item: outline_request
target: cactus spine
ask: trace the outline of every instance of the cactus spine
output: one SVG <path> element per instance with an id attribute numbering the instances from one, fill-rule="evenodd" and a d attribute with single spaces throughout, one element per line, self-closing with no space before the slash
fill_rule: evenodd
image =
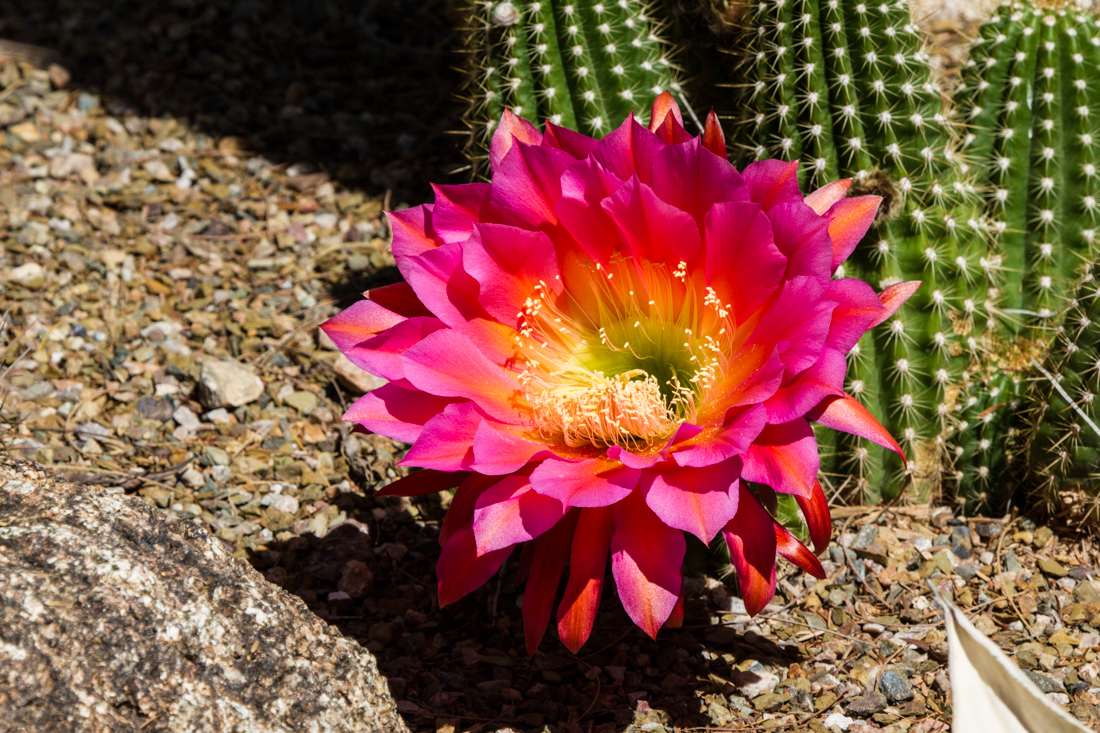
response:
<path id="1" fill-rule="evenodd" d="M 494 128 L 506 108 L 539 126 L 546 120 L 599 138 L 611 130 L 631 111 L 645 121 L 655 97 L 674 86 L 673 67 L 644 4 L 638 0 L 538 0 L 528 3 L 505 0 L 498 2 L 477 0 L 470 8 L 470 25 L 465 44 L 471 56 L 470 103 L 465 119 L 470 132 L 466 151 L 477 175 L 487 174 L 487 152 Z"/>
<path id="2" fill-rule="evenodd" d="M 950 452 L 942 440 L 951 409 L 947 387 L 958 381 L 985 322 L 986 250 L 973 189 L 952 149 L 954 142 L 926 53 L 904 2 L 867 4 L 853 0 L 761 0 L 753 5 L 747 65 L 751 95 L 751 117 L 741 126 L 742 144 L 757 158 L 803 159 L 802 184 L 810 188 L 837 178 L 856 177 L 855 191 L 885 195 L 883 216 L 839 275 L 855 275 L 881 288 L 900 280 L 922 280 L 924 284 L 904 311 L 876 332 L 863 338 L 849 359 L 848 387 L 916 457 L 911 466 L 918 496 L 938 489 Z M 821 437 L 832 442 L 835 455 L 828 470 L 837 481 L 852 477 L 862 498 L 873 501 L 898 494 L 906 480 L 900 462 L 888 452 L 859 439 Z"/>
<path id="3" fill-rule="evenodd" d="M 1008 338 L 1046 339 L 1069 297 L 1076 270 L 1096 241 L 1096 217 L 1100 210 L 1100 139 L 1095 120 L 1100 110 L 1100 37 L 1094 20 L 1074 12 L 1017 4 L 999 9 L 997 16 L 983 27 L 982 39 L 974 46 L 964 72 L 960 117 L 969 129 L 963 148 L 982 180 L 988 181 L 987 210 L 997 235 L 1002 299 L 996 314 Z"/>
<path id="4" fill-rule="evenodd" d="M 1038 505 L 1052 515 L 1091 525 L 1094 531 L 1100 519 L 1100 398 L 1100 302 L 1100 281 L 1096 276 L 1100 261 L 1085 266 L 1084 276 L 1080 279 L 1063 328 L 1032 392 L 1034 404 L 1032 416 L 1034 428 L 1030 449 L 1032 485 Z"/>

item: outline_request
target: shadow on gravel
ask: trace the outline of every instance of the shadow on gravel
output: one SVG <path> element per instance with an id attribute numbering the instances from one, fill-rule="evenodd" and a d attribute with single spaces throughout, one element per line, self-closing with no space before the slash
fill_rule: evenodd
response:
<path id="1" fill-rule="evenodd" d="M 312 165 L 345 184 L 379 196 L 392 189 L 393 202 L 417 203 L 431 195 L 426 182 L 462 182 L 465 174 L 447 174 L 462 165 L 461 137 L 449 133 L 459 128 L 460 105 L 454 100 L 462 81 L 453 28 L 452 0 L 35 0 L 0 0 L 0 38 L 56 50 L 73 76 L 73 86 L 102 92 L 106 107 L 117 117 L 130 110 L 142 115 L 183 117 L 215 137 L 235 136 L 276 163 Z"/>

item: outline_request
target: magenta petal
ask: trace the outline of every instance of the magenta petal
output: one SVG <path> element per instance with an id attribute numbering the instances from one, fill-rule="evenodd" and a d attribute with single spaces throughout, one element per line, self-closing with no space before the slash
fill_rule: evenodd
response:
<path id="1" fill-rule="evenodd" d="M 404 378 L 401 355 L 428 335 L 445 327 L 443 323 L 435 318 L 416 317 L 407 319 L 383 332 L 351 348 L 342 349 L 347 359 L 360 368 L 391 381 L 395 381 Z"/>
<path id="2" fill-rule="evenodd" d="M 553 205 L 561 196 L 560 182 L 562 174 L 576 159 L 564 151 L 549 147 L 541 147 L 520 143 L 513 146 L 493 173 L 491 202 L 503 222 L 534 229 L 546 224 L 555 225 L 558 220 Z"/>
<path id="3" fill-rule="evenodd" d="M 605 459 L 592 459 L 575 462 L 552 458 L 542 462 L 531 474 L 532 488 L 541 494 L 558 499 L 566 507 L 598 507 L 609 506 L 623 499 L 636 487 L 642 472 Z"/>
<path id="4" fill-rule="evenodd" d="M 822 287 L 813 279 L 807 276 L 798 276 L 784 282 L 777 299 L 756 328 L 743 349 L 758 348 L 766 349 L 779 348 L 781 358 L 790 374 L 796 374 L 811 366 L 818 359 L 828 334 L 834 302 L 824 298 Z"/>
<path id="5" fill-rule="evenodd" d="M 525 439 L 503 429 L 499 423 L 495 424 L 484 420 L 478 427 L 473 440 L 473 461 L 470 467 L 479 473 L 490 475 L 506 475 L 515 472 L 531 461 L 541 457 L 547 457 L 554 455 L 545 444 Z"/>
<path id="6" fill-rule="evenodd" d="M 826 345 L 846 355 L 863 335 L 882 316 L 886 309 L 870 285 L 858 279 L 831 280 L 826 288 L 825 296 L 838 304 L 833 314 Z"/>
<path id="7" fill-rule="evenodd" d="M 805 197 L 805 203 L 813 209 L 818 215 L 825 215 L 833 205 L 845 198 L 854 180 L 849 178 L 836 180 L 812 192 Z"/>
<path id="8" fill-rule="evenodd" d="M 766 426 L 750 447 L 745 457 L 742 475 L 747 480 L 766 485 L 779 492 L 808 498 L 819 467 L 818 449 L 811 425 L 804 419 L 800 418 L 787 423 Z"/>
<path id="9" fill-rule="evenodd" d="M 491 169 L 494 174 L 507 154 L 517 142 L 538 145 L 543 142 L 543 135 L 528 121 L 515 114 L 506 108 L 499 124 L 494 132 L 490 147 L 490 159 Z"/>
<path id="10" fill-rule="evenodd" d="M 404 316 L 397 314 L 370 300 L 362 300 L 356 302 L 321 325 L 322 330 L 329 336 L 340 350 L 345 353 L 358 344 L 406 320 Z"/>
<path id="11" fill-rule="evenodd" d="M 455 402 L 453 398 L 441 397 L 405 388 L 397 384 L 389 383 L 369 392 L 358 399 L 343 415 L 343 420 L 359 424 L 368 430 L 401 442 L 412 443 L 419 437 L 424 424 L 440 413 L 449 405 Z"/>
<path id="12" fill-rule="evenodd" d="M 618 446 L 612 446 L 607 449 L 606 456 L 611 459 L 620 462 L 627 467 L 638 469 L 645 469 L 650 468 L 663 460 L 662 456 L 658 453 L 651 453 L 643 455 L 630 452 Z"/>
<path id="13" fill-rule="evenodd" d="M 778 348 L 774 346 L 766 362 L 736 387 L 737 395 L 732 404 L 735 407 L 762 403 L 771 397 L 781 388 L 787 368 L 782 359 Z"/>
<path id="14" fill-rule="evenodd" d="M 687 544 L 682 533 L 664 524 L 645 503 L 638 492 L 634 492 L 615 506 L 615 527 L 611 543 L 612 569 L 620 599 L 628 615 L 644 631 L 653 638 L 672 612 L 680 595 L 682 584 L 681 568 Z"/>
<path id="15" fill-rule="evenodd" d="M 806 415 L 807 419 L 827 427 L 860 436 L 896 452 L 905 461 L 904 453 L 896 441 L 884 427 L 854 398 L 845 394 L 839 397 L 828 397 Z"/>
<path id="16" fill-rule="evenodd" d="M 518 405 L 526 404 L 522 385 L 507 371 L 488 360 L 465 336 L 448 329 L 432 333 L 404 354 L 404 372 L 408 380 L 418 388 L 435 395 L 466 398 L 474 401 L 492 417 L 510 423 L 518 422 Z"/>
<path id="17" fill-rule="evenodd" d="M 480 284 L 479 301 L 487 313 L 502 323 L 515 326 L 520 312 L 524 309 L 525 300 L 538 295 L 533 288 L 541 282 L 560 292 L 559 268 L 554 246 L 547 234 L 499 224 L 478 224 L 474 233 L 463 246 L 463 268 Z"/>
<path id="18" fill-rule="evenodd" d="M 829 233 L 833 243 L 833 255 L 831 269 L 834 270 L 847 259 L 868 231 L 877 214 L 882 197 L 876 196 L 862 196 L 840 201 L 831 208 L 825 216 L 830 220 Z"/>
<path id="19" fill-rule="evenodd" d="M 441 607 L 454 602 L 480 587 L 502 566 L 511 551 L 510 547 L 478 556 L 472 528 L 467 526 L 459 529 L 450 536 L 444 546 L 437 563 L 436 572 L 438 580 L 438 599 Z"/>
<path id="20" fill-rule="evenodd" d="M 565 151 L 578 160 L 582 160 L 590 156 L 598 144 L 597 140 L 568 128 L 555 125 L 550 122 L 546 122 L 546 131 L 542 141 L 542 145 L 556 148 Z"/>
<path id="21" fill-rule="evenodd" d="M 789 279 L 801 275 L 812 277 L 823 287 L 830 281 L 832 270 L 833 245 L 829 233 L 829 220 L 814 213 L 812 209 L 800 201 L 777 204 L 768 214 L 772 222 L 775 246 L 788 258 L 785 277 Z"/>
<path id="22" fill-rule="evenodd" d="M 771 220 L 760 209 L 760 205 L 750 202 L 716 203 L 705 217 L 706 249 L 706 283 L 715 290 L 722 302 L 731 305 L 735 323 L 743 322 L 774 294 L 782 281 L 787 264 L 786 257 L 775 247 Z"/>
<path id="23" fill-rule="evenodd" d="M 577 241 L 586 254 L 596 262 L 607 264 L 615 250 L 622 246 L 622 240 L 614 222 L 600 205 L 601 201 L 611 195 L 621 187 L 623 182 L 591 158 L 577 162 L 562 174 L 562 198 L 556 202 L 555 209 L 561 224 Z"/>
<path id="24" fill-rule="evenodd" d="M 473 443 L 477 429 L 483 419 L 482 415 L 472 403 L 466 402 L 450 405 L 426 423 L 422 431 L 400 464 L 443 471 L 470 470 L 474 457 Z"/>
<path id="25" fill-rule="evenodd" d="M 693 262 L 701 245 L 699 230 L 691 215 L 661 200 L 650 187 L 634 177 L 629 180 L 612 196 L 601 202 L 602 207 L 616 224 L 630 254 L 640 261 L 667 265 L 671 271 L 680 262 Z"/>
<path id="26" fill-rule="evenodd" d="M 444 243 L 463 242 L 473 233 L 475 223 L 494 222 L 497 218 L 490 203 L 492 189 L 489 183 L 470 183 L 458 185 L 433 185 L 436 199 L 432 214 L 432 225 L 435 233 Z"/>
<path id="27" fill-rule="evenodd" d="M 701 230 L 708 212 L 716 202 L 749 201 L 749 192 L 740 175 L 731 163 L 718 157 L 702 147 L 700 140 L 696 138 L 685 144 L 670 145 L 659 152 L 655 157 L 652 170 L 651 185 L 656 195 L 669 204 L 692 215 Z"/>
<path id="28" fill-rule="evenodd" d="M 408 257 L 398 260 L 398 268 L 419 299 L 435 316 L 448 325 L 456 325 L 465 321 L 486 315 L 478 300 L 479 284 L 462 267 L 462 245 L 454 243 L 443 245 L 415 257 Z"/>
<path id="29" fill-rule="evenodd" d="M 884 312 L 877 317 L 871 324 L 871 328 L 880 324 L 893 315 L 920 287 L 922 281 L 908 281 L 894 284 L 882 291 L 879 296 L 881 302 L 885 308 Z"/>
<path id="30" fill-rule="evenodd" d="M 760 612 L 774 596 L 776 583 L 775 561 L 776 557 L 776 538 L 772 517 L 767 513 L 748 489 L 745 483 L 741 481 L 737 515 L 724 527 L 723 534 L 729 549 L 732 563 L 737 573 L 738 582 L 747 612 L 751 616 Z"/>
<path id="31" fill-rule="evenodd" d="M 636 174 L 643 183 L 648 183 L 656 154 L 667 146 L 655 134 L 644 127 L 631 114 L 618 129 L 602 138 L 591 156 L 621 180 L 626 181 Z"/>
<path id="32" fill-rule="evenodd" d="M 385 212 L 389 220 L 392 233 L 392 243 L 391 248 L 399 267 L 404 258 L 417 256 L 439 246 L 443 242 L 434 236 L 431 223 L 432 209 L 428 204 L 399 211 Z"/>
<path id="33" fill-rule="evenodd" d="M 839 352 L 827 346 L 815 364 L 778 389 L 764 404 L 767 410 L 767 419 L 769 423 L 785 423 L 803 416 L 828 396 L 843 394 L 843 384 L 847 366 L 844 356 Z"/>
<path id="34" fill-rule="evenodd" d="M 755 404 L 745 408 L 734 408 L 726 419 L 725 424 L 714 433 L 693 441 L 688 447 L 671 453 L 671 458 L 677 465 L 685 467 L 702 467 L 714 465 L 732 457 L 744 454 L 756 437 L 764 427 L 767 413 L 763 405 Z"/>
<path id="35" fill-rule="evenodd" d="M 433 317 L 433 315 L 416 296 L 410 285 L 404 282 L 393 283 L 393 284 L 375 287 L 363 294 L 369 300 L 396 314 L 409 318 L 416 317 Z"/>
<path id="36" fill-rule="evenodd" d="M 762 209 L 767 213 L 775 205 L 787 202 L 803 200 L 797 181 L 797 161 L 786 162 L 773 159 L 753 162 L 745 168 L 741 174 L 750 191 L 751 200 L 762 205 Z"/>
<path id="37" fill-rule="evenodd" d="M 528 476 L 513 475 L 503 479 L 478 497 L 474 513 L 473 528 L 479 555 L 534 539 L 553 526 L 565 513 L 561 502 L 533 491 Z"/>
<path id="38" fill-rule="evenodd" d="M 668 526 L 692 533 L 707 545 L 737 511 L 737 484 L 741 471 L 741 459 L 736 457 L 717 464 L 701 468 L 684 468 L 668 465 L 660 470 L 644 473 L 639 485 L 648 506 Z"/>

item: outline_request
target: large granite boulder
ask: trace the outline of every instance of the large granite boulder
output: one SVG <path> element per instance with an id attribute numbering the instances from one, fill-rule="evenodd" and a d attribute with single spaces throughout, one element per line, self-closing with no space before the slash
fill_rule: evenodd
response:
<path id="1" fill-rule="evenodd" d="M 272 732 L 407 731 L 371 654 L 313 615 L 299 599 L 270 584 L 242 560 L 233 559 L 222 542 L 194 524 L 163 513 L 128 495 L 68 484 L 49 475 L 38 464 L 0 459 L 0 731 L 229 731 Z"/>

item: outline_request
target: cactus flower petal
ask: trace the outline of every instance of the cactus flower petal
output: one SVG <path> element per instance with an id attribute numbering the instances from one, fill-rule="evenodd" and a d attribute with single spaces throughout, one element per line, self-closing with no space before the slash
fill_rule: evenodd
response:
<path id="1" fill-rule="evenodd" d="M 564 595 L 557 609 L 558 635 L 575 652 L 588 640 L 602 594 L 607 557 L 621 604 L 634 623 L 651 636 L 683 622 L 685 531 L 706 542 L 723 534 L 749 611 L 758 613 L 774 594 L 777 555 L 816 575 L 822 570 L 812 553 L 774 521 L 776 491 L 793 495 L 805 516 L 816 552 L 826 548 L 831 530 L 828 505 L 817 478 L 819 448 L 809 422 L 860 435 L 899 451 L 897 443 L 859 403 L 845 395 L 846 355 L 866 331 L 894 313 L 919 284 L 904 282 L 878 294 L 860 280 L 832 280 L 832 273 L 873 216 L 877 201 L 845 198 L 850 182 L 840 181 L 803 198 L 793 162 L 760 161 L 740 172 L 725 160 L 725 140 L 713 114 L 699 138 L 688 135 L 672 95 L 660 96 L 648 129 L 632 117 L 599 141 L 549 123 L 544 133 L 509 112 L 495 130 L 490 183 L 435 187 L 436 203 L 390 213 L 395 258 L 405 283 L 378 288 L 323 327 L 354 364 L 390 381 L 356 401 L 343 417 L 366 429 L 412 444 L 400 465 L 422 469 L 384 489 L 382 495 L 414 496 L 455 489 L 440 529 L 439 601 L 451 604 L 484 583 L 520 544 L 519 579 L 526 584 L 523 609 L 526 645 L 533 654 L 549 623 L 561 576 L 569 568 Z"/>
<path id="2" fill-rule="evenodd" d="M 856 400 L 852 396 L 845 395 L 838 397 L 828 397 L 806 415 L 809 419 L 830 428 L 864 437 L 895 452 L 905 460 L 904 453 L 896 441 L 882 425 Z"/>
<path id="3" fill-rule="evenodd" d="M 827 500 L 819 482 L 815 480 L 811 488 L 810 497 L 794 496 L 806 521 L 810 536 L 815 552 L 819 554 L 825 550 L 829 542 L 831 534 L 831 523 Z"/>
<path id="4" fill-rule="evenodd" d="M 615 527 L 611 542 L 612 570 L 624 609 L 637 626 L 653 638 L 671 614 L 680 596 L 682 582 L 681 569 L 686 543 L 682 532 L 670 527 L 660 520 L 636 492 L 615 505 Z M 774 550 L 771 561 L 774 565 Z"/>
<path id="5" fill-rule="evenodd" d="M 776 548 L 776 535 L 772 518 L 743 483 L 739 487 L 738 512 L 724 527 L 723 532 L 737 576 L 743 600 L 749 615 L 755 615 L 763 609 L 774 595 L 776 582 L 775 562 Z"/>
<path id="6" fill-rule="evenodd" d="M 775 425 L 767 425 L 749 448 L 744 458 L 743 477 L 750 481 L 764 484 L 776 491 L 797 496 L 809 497 L 819 466 L 819 457 L 812 429 L 806 419 L 800 418 L 786 423 Z"/>
<path id="7" fill-rule="evenodd" d="M 614 510 L 608 507 L 602 507 L 580 512 L 574 533 L 570 554 L 570 573 L 563 597 L 558 608 L 558 627 L 559 637 L 569 650 L 576 653 L 588 639 L 594 623 L 604 582 L 606 565 L 614 527 Z"/>

